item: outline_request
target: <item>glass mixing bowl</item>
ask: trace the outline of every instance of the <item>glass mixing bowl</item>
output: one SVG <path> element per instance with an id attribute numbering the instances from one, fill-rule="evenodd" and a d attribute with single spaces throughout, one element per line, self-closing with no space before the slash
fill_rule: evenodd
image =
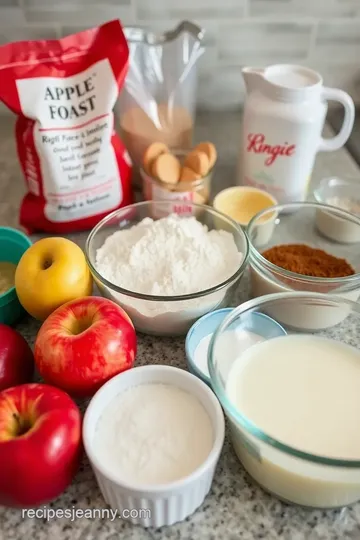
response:
<path id="1" fill-rule="evenodd" d="M 268 294 L 291 291 L 292 290 L 339 294 L 353 300 L 358 300 L 360 293 L 360 253 L 359 244 L 336 241 L 333 236 L 342 229 L 357 232 L 360 239 L 360 219 L 345 211 L 323 204 L 307 202 L 303 203 L 292 203 L 274 206 L 259 213 L 250 221 L 247 230 L 250 246 L 250 260 L 251 294 L 253 298 Z M 262 252 L 274 246 L 283 244 L 305 244 L 325 251 L 339 258 L 346 259 L 355 271 L 354 275 L 344 277 L 328 278 L 307 276 L 286 270 L 270 262 L 262 256 Z"/>
<path id="2" fill-rule="evenodd" d="M 219 212 L 207 206 L 187 202 L 187 211 L 182 213 L 181 217 L 193 216 L 210 229 L 224 230 L 232 234 L 236 245 L 243 256 L 242 262 L 234 274 L 226 280 L 211 288 L 194 293 L 180 296 L 154 296 L 127 290 L 112 283 L 99 273 L 96 267 L 96 252 L 103 244 L 106 238 L 117 231 L 130 228 L 146 218 L 158 219 L 158 215 L 164 216 L 171 213 L 168 202 L 146 201 L 127 206 L 108 215 L 92 230 L 87 240 L 85 248 L 85 255 L 91 272 L 102 295 L 112 300 L 122 307 L 131 318 L 136 329 L 146 334 L 175 336 L 185 334 L 196 320 L 206 313 L 216 309 L 229 306 L 235 289 L 246 268 L 249 251 L 247 236 L 236 222 Z"/>
<path id="3" fill-rule="evenodd" d="M 360 499 L 360 446 L 357 460 L 339 459 L 310 453 L 299 447 L 290 446 L 289 440 L 277 440 L 274 435 L 266 432 L 241 410 L 246 401 L 239 401 L 242 405 L 236 405 L 233 397 L 229 397 L 229 384 L 234 384 L 237 376 L 232 369 L 235 362 L 245 361 L 241 368 L 249 365 L 240 342 L 232 347 L 223 344 L 232 337 L 228 332 L 244 328 L 254 312 L 270 317 L 296 338 L 307 335 L 331 339 L 330 346 L 352 346 L 360 363 L 360 304 L 335 295 L 324 295 L 320 293 L 289 292 L 269 295 L 246 302 L 235 309 L 226 317 L 214 334 L 209 348 L 208 363 L 212 388 L 220 401 L 229 421 L 232 441 L 236 454 L 246 470 L 258 484 L 281 499 L 293 503 L 316 508 L 342 507 Z M 256 391 L 247 395 L 251 397 L 259 391 L 258 396 L 266 395 L 266 403 L 269 403 L 268 418 L 274 418 L 274 412 L 271 405 L 279 399 L 281 410 L 276 419 L 286 410 L 286 388 L 294 389 L 291 379 L 292 370 L 278 393 L 274 393 L 270 397 L 265 389 L 270 381 L 272 387 L 281 377 L 263 380 L 253 379 Z M 295 423 L 290 429 L 290 434 L 298 433 L 301 441 L 314 429 L 321 432 L 329 427 L 329 422 L 320 423 L 314 427 L 307 416 L 302 416 L 289 419 Z M 327 329 L 315 332 L 307 328 L 306 320 L 312 308 L 316 310 L 319 316 L 326 320 Z M 347 400 L 346 387 L 333 378 L 331 383 L 339 385 L 333 395 L 337 411 Z M 306 333 L 295 331 L 285 323 L 288 312 L 297 313 L 297 317 L 302 320 Z M 330 384 L 332 364 L 326 358 L 326 370 L 318 381 L 319 386 Z M 337 423 L 330 424 L 330 435 L 336 438 L 341 427 L 337 418 Z M 356 410 L 353 415 L 341 416 L 341 422 L 357 422 Z M 236 396 L 240 396 L 239 392 L 253 392 L 249 385 L 238 388 Z M 274 335 L 260 345 L 268 344 L 270 339 L 282 340 L 291 336 L 279 336 Z M 304 403 L 307 398 L 302 383 L 298 383 Z M 275 359 L 269 352 L 264 362 Z M 289 354 L 282 365 L 293 357 Z M 317 402 L 321 405 L 321 391 Z M 337 319 L 342 322 L 332 325 Z M 248 345 L 253 349 L 259 345 Z M 327 412 L 322 411 L 322 419 Z M 250 411 L 254 412 L 255 403 Z M 317 361 L 311 355 L 311 361 Z"/>

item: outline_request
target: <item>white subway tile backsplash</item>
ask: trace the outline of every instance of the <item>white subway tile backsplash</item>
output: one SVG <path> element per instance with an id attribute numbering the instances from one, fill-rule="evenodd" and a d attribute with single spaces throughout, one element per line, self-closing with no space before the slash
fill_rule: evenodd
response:
<path id="1" fill-rule="evenodd" d="M 200 27 L 205 28 L 205 34 L 203 43 L 205 47 L 205 52 L 199 60 L 198 67 L 199 65 L 199 74 L 205 74 L 215 72 L 218 65 L 218 40 L 219 30 L 218 25 L 212 22 L 202 21 L 197 21 Z"/>
<path id="2" fill-rule="evenodd" d="M 245 0 L 216 0 L 182 0 L 178 2 L 174 0 L 136 0 L 137 9 L 136 14 L 139 20 L 147 21 L 172 18 L 173 19 L 193 19 L 206 17 L 207 19 L 220 20 L 226 18 L 232 19 L 242 17 L 245 12 Z"/>
<path id="3" fill-rule="evenodd" d="M 14 3 L 10 6 L 7 4 L 0 5 L 0 27 L 18 26 L 17 25 L 26 27 L 26 23 L 25 16 L 23 10 L 19 6 L 15 6 Z"/>
<path id="4" fill-rule="evenodd" d="M 294 14 L 294 0 L 249 0 L 249 4 L 248 13 L 251 16 L 264 17 L 262 16 L 270 17 L 274 17 L 278 18 L 280 14 L 283 15 Z"/>
<path id="5" fill-rule="evenodd" d="M 206 30 L 204 42 L 207 50 L 199 62 L 199 103 L 204 107 L 219 108 L 241 105 L 244 97 L 241 67 L 245 65 L 266 65 L 283 62 L 298 63 L 312 67 L 322 73 L 326 84 L 346 89 L 360 103 L 360 78 L 357 60 L 360 50 L 360 0 L 152 0 L 0 0 L 0 43 L 22 39 L 46 39 L 77 32 L 118 17 L 124 25 L 140 25 L 159 33 L 174 28 L 183 18 L 194 21 Z"/>
<path id="6" fill-rule="evenodd" d="M 313 28 L 313 24 L 305 22 L 301 23 L 277 22 L 252 22 L 248 19 L 235 24 L 220 25 L 219 32 L 219 57 L 221 62 L 238 65 L 249 65 L 268 64 L 272 62 L 299 62 L 306 59 Z"/>
<path id="7" fill-rule="evenodd" d="M 219 36 L 219 26 L 217 23 L 201 20 L 196 22 L 203 28 L 205 32 L 205 36 L 204 41 L 207 45 L 216 45 L 217 47 Z"/>
<path id="8" fill-rule="evenodd" d="M 32 40 L 45 39 L 55 39 L 60 37 L 60 33 L 56 28 L 46 27 L 16 27 L 0 28 L 0 43 L 2 44 L 14 41 Z"/>
<path id="9" fill-rule="evenodd" d="M 347 10 L 346 15 L 351 17 L 352 16 L 359 16 L 360 14 L 360 7 L 359 0 L 336 0 L 340 7 Z"/>
<path id="10" fill-rule="evenodd" d="M 69 25 L 86 27 L 99 24 L 114 19 L 121 19 L 125 25 L 134 21 L 132 5 L 119 4 L 118 6 L 102 5 L 94 5 L 93 3 L 85 8 L 75 4 L 64 5 L 62 2 L 61 5 L 54 6 L 53 9 L 48 5 L 43 8 L 31 8 L 25 10 L 25 16 L 27 21 L 31 23 L 51 24 L 58 24 L 62 26 Z"/>
<path id="11" fill-rule="evenodd" d="M 212 45 L 208 45 L 205 50 L 204 54 L 199 60 L 198 67 L 200 75 L 206 75 L 210 73 L 216 73 L 219 63 L 218 54 L 218 50 L 216 46 Z"/>
<path id="12" fill-rule="evenodd" d="M 198 88 L 198 100 L 201 107 L 211 109 L 219 109 L 240 107 L 244 100 L 245 93 L 243 80 L 240 67 L 229 67 L 227 68 L 220 67 L 214 69 L 206 75 L 200 77 Z"/>
<path id="13" fill-rule="evenodd" d="M 161 34 L 166 31 L 173 30 L 184 18 L 170 19 L 166 19 L 143 21 L 139 21 L 137 25 L 148 29 L 156 34 Z M 216 22 L 202 18 L 198 18 L 194 17 L 190 19 L 202 29 L 203 29 L 205 34 L 204 42 L 208 45 L 217 43 L 218 39 L 218 30 L 219 26 Z"/>
<path id="14" fill-rule="evenodd" d="M 43 8 L 52 9 L 56 10 L 59 6 L 59 0 L 22 0 L 23 5 L 27 9 L 34 9 Z M 76 6 L 80 8 L 86 9 L 89 7 L 99 5 L 95 0 L 61 0 L 61 6 Z M 120 6 L 125 5 L 127 6 L 131 4 L 131 0 L 102 0 L 100 5 L 106 9 L 106 6 Z M 0 1 L 1 6 L 1 0 Z"/>
<path id="15" fill-rule="evenodd" d="M 338 21 L 320 22 L 318 28 L 313 51 L 311 57 L 317 60 L 323 60 L 326 64 L 341 63 L 346 64 L 354 59 L 354 57 L 359 56 L 360 50 L 360 20 L 347 21 L 339 20 Z"/>
<path id="16" fill-rule="evenodd" d="M 62 37 L 78 33 L 88 29 L 92 25 L 76 25 L 72 26 L 70 23 L 69 26 L 64 26 L 60 28 L 60 36 Z"/>
<path id="17" fill-rule="evenodd" d="M 360 4 L 359 0 L 249 0 L 249 15 L 273 18 L 304 16 L 309 17 L 314 16 L 323 18 L 338 17 L 352 17 L 360 14 Z"/>
<path id="18" fill-rule="evenodd" d="M 307 65 L 321 74 L 325 86 L 336 88 L 340 88 L 348 93 L 360 104 L 360 64 L 356 63 L 354 59 L 351 59 L 349 64 L 337 63 L 339 64 L 333 63 L 331 66 L 327 65 L 320 61 L 309 61 Z"/>

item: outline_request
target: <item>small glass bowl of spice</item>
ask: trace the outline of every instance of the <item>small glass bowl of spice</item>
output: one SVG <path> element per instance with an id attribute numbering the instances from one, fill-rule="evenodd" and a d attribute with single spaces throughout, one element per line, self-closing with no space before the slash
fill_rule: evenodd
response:
<path id="1" fill-rule="evenodd" d="M 326 212 L 332 217 L 338 218 L 355 225 L 360 236 L 360 219 L 343 210 L 313 202 L 281 204 L 259 212 L 250 222 L 247 230 L 250 246 L 251 291 L 253 297 L 294 290 L 338 294 L 355 301 L 360 297 L 360 250 L 355 250 L 352 245 L 339 243 L 322 234 L 317 227 L 317 215 L 319 211 Z M 277 212 L 273 234 L 266 244 L 262 243 L 261 224 L 269 212 Z M 311 329 L 322 329 L 321 316 L 310 325 Z M 317 308 L 313 308 L 317 314 Z"/>
<path id="2" fill-rule="evenodd" d="M 143 183 L 143 195 L 145 200 L 168 201 L 167 213 L 189 214 L 191 207 L 188 203 L 205 204 L 209 202 L 213 171 L 217 158 L 216 146 L 209 142 L 202 142 L 190 150 L 177 150 L 171 151 L 164 143 L 156 142 L 148 147 L 143 156 L 143 166 L 140 171 Z"/>
<path id="3" fill-rule="evenodd" d="M 360 178 L 343 178 L 331 177 L 323 179 L 313 193 L 315 200 L 320 203 L 329 205 L 346 211 L 360 218 Z M 317 226 L 324 235 L 338 242 L 345 243 L 353 243 L 360 242 L 360 232 L 356 224 L 335 215 L 322 210 L 317 211 Z"/>

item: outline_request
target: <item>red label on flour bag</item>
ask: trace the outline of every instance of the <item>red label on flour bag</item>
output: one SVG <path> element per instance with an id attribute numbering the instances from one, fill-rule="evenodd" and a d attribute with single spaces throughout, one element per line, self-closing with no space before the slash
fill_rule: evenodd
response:
<path id="1" fill-rule="evenodd" d="M 0 98 L 17 115 L 16 136 L 18 153 L 28 190 L 21 207 L 20 222 L 28 231 L 42 231 L 54 233 L 66 233 L 90 228 L 111 211 L 131 203 L 131 165 L 124 145 L 114 130 L 113 109 L 127 72 L 129 57 L 129 50 L 119 21 L 115 20 L 99 27 L 57 40 L 18 42 L 0 47 Z"/>

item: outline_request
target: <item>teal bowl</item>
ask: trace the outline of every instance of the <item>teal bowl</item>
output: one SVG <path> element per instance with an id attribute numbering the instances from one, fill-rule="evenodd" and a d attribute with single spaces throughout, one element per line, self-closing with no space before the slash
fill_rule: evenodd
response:
<path id="1" fill-rule="evenodd" d="M 8 227 L 0 227 L 0 261 L 18 264 L 23 254 L 32 244 L 31 240 L 23 233 L 15 229 Z M 0 294 L 0 323 L 11 325 L 17 322 L 26 312 L 19 302 L 14 286 L 2 294 Z"/>

